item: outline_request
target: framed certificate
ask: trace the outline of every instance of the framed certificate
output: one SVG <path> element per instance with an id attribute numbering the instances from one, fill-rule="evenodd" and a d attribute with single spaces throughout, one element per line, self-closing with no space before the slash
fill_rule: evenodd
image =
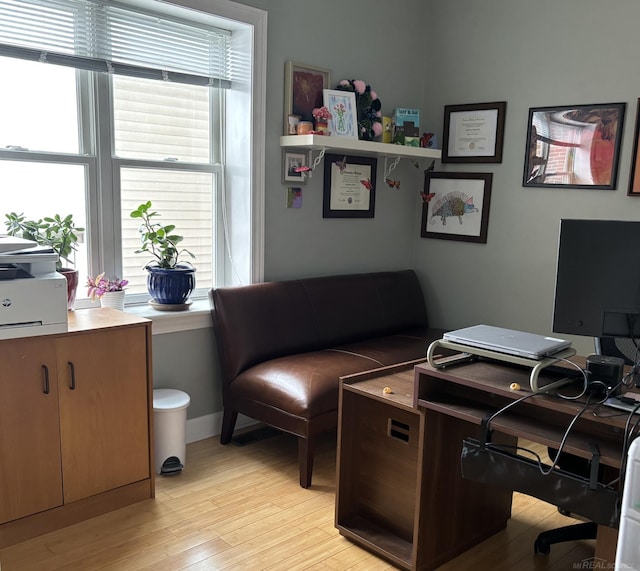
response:
<path id="1" fill-rule="evenodd" d="M 445 106 L 442 158 L 442 163 L 501 163 L 502 159 L 506 106 L 506 102 L 493 102 L 476 104 L 454 105 Z"/>
<path id="2" fill-rule="evenodd" d="M 377 159 L 369 157 L 359 157 L 325 153 L 324 164 L 323 218 L 374 218 Z"/>

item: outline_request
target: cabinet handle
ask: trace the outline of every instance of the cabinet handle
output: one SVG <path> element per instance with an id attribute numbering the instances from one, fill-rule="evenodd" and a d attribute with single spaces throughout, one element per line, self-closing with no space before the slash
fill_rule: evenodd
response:
<path id="1" fill-rule="evenodd" d="M 76 383 L 75 382 L 75 368 L 73 363 L 72 362 L 68 362 L 69 369 L 70 375 L 70 382 L 69 386 L 70 390 L 75 390 Z"/>
<path id="2" fill-rule="evenodd" d="M 42 365 L 43 379 L 43 393 L 45 394 L 49 394 L 50 392 L 49 375 L 48 367 L 46 365 Z"/>

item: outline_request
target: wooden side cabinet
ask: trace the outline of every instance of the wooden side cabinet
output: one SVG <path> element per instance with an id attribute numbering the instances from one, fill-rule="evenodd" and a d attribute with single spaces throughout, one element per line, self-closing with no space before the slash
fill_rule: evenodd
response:
<path id="1" fill-rule="evenodd" d="M 3 365 L 0 374 L 0 548 L 132 503 L 154 496 L 152 425 L 151 322 L 110 309 L 91 309 L 69 313 L 69 332 L 65 334 L 0 341 L 0 361 Z"/>
<path id="2" fill-rule="evenodd" d="M 338 436 L 336 506 L 335 523 L 341 534 L 401 568 L 411 570 L 421 568 L 422 554 L 418 548 L 424 443 L 424 413 L 413 407 L 413 362 L 369 372 L 343 377 L 340 382 Z M 389 388 L 393 392 L 385 392 L 385 387 Z"/>

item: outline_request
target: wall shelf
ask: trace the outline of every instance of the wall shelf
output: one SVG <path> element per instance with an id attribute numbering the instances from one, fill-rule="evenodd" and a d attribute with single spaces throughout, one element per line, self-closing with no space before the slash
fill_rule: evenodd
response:
<path id="1" fill-rule="evenodd" d="M 401 158 L 406 158 L 415 161 L 422 159 L 441 159 L 441 149 L 431 149 L 359 140 L 345 137 L 334 137 L 322 135 L 288 135 L 280 137 L 280 144 L 281 148 L 302 149 L 307 149 L 311 151 L 311 166 L 314 170 L 324 157 L 325 152 L 344 153 L 369 156 L 384 156 L 384 175 L 387 179 L 396 167 Z M 318 151 L 317 157 L 313 157 L 313 150 Z"/>
<path id="2" fill-rule="evenodd" d="M 304 148 L 312 150 L 324 150 L 328 152 L 348 152 L 361 155 L 372 155 L 402 157 L 420 159 L 441 159 L 441 149 L 430 149 L 359 140 L 345 137 L 336 137 L 321 135 L 289 135 L 280 137 L 280 146 L 284 148 Z"/>

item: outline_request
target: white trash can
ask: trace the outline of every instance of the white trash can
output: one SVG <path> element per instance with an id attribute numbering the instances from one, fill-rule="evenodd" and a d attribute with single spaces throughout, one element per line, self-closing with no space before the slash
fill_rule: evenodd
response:
<path id="1" fill-rule="evenodd" d="M 154 440 L 155 470 L 156 474 L 170 475 L 181 471 L 184 467 L 186 456 L 186 419 L 187 409 L 190 403 L 190 398 L 188 394 L 182 391 L 174 389 L 153 389 L 154 426 Z"/>

